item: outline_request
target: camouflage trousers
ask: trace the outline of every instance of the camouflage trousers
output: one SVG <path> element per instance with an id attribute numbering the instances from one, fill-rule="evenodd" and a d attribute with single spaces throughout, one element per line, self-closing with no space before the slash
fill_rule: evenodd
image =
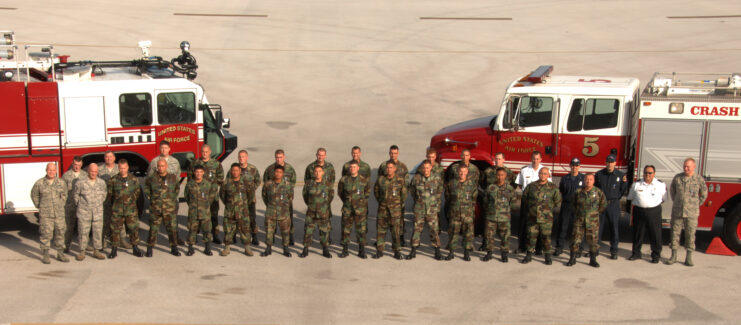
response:
<path id="1" fill-rule="evenodd" d="M 493 252 L 494 248 L 495 235 L 499 237 L 501 241 L 501 249 L 504 253 L 509 251 L 509 239 L 511 234 L 510 225 L 510 221 L 497 221 L 487 220 L 486 223 L 485 237 L 487 240 L 487 252 Z"/>
<path id="2" fill-rule="evenodd" d="M 196 217 L 189 217 L 187 224 L 189 232 L 187 242 L 188 245 L 194 245 L 196 242 L 196 238 L 200 228 L 202 234 L 204 243 L 209 243 L 213 240 L 212 233 L 212 228 L 211 219 L 209 218 L 200 219 Z"/>
<path id="3" fill-rule="evenodd" d="M 121 239 L 121 233 L 125 226 L 126 231 L 128 234 L 130 243 L 133 245 L 138 245 L 139 237 L 138 233 L 139 219 L 136 214 L 121 215 L 117 215 L 113 214 L 111 218 L 111 241 L 112 247 L 118 247 L 120 243 Z"/>
<path id="4" fill-rule="evenodd" d="M 249 245 L 252 239 L 252 235 L 250 225 L 251 219 L 249 215 L 238 216 L 238 215 L 231 216 L 227 217 L 225 214 L 223 221 L 224 233 L 225 233 L 224 242 L 227 245 L 232 244 L 235 234 L 238 234 L 245 245 Z"/>
<path id="5" fill-rule="evenodd" d="M 266 236 L 266 243 L 268 247 L 273 245 L 276 229 L 276 227 L 280 227 L 281 234 L 284 245 L 288 245 L 290 236 L 291 222 L 292 221 L 290 217 L 285 217 L 280 219 L 274 218 L 267 218 L 267 216 L 265 220 Z"/>
<path id="6" fill-rule="evenodd" d="M 342 236 L 341 241 L 342 245 L 349 245 L 351 234 L 353 226 L 354 224 L 357 240 L 359 245 L 366 245 L 367 223 L 367 208 L 362 208 L 344 207 L 343 205 L 342 212 Z"/>
<path id="7" fill-rule="evenodd" d="M 168 213 L 156 214 L 150 213 L 150 220 L 149 225 L 150 227 L 148 239 L 148 246 L 155 246 L 157 237 L 159 230 L 160 225 L 164 221 L 169 238 L 169 242 L 171 247 L 177 247 L 177 240 L 178 236 L 177 231 L 177 216 L 173 213 Z"/>
<path id="8" fill-rule="evenodd" d="M 453 215 L 451 218 L 450 224 L 449 231 L 450 238 L 448 244 L 448 248 L 451 250 L 456 249 L 460 240 L 461 235 L 463 235 L 463 243 L 464 249 L 471 250 L 473 249 L 474 232 L 473 217 L 469 216 L 462 217 Z"/>
<path id="9" fill-rule="evenodd" d="M 540 223 L 532 222 L 528 226 L 528 242 L 527 251 L 530 253 L 534 253 L 536 248 L 536 244 L 539 237 L 543 244 L 543 253 L 550 254 L 551 250 L 551 237 L 553 222 Z"/>
<path id="10" fill-rule="evenodd" d="M 420 240 L 421 234 L 424 228 L 425 223 L 427 223 L 429 229 L 430 241 L 432 247 L 440 247 L 440 245 L 438 217 L 437 213 L 431 214 L 415 213 L 414 222 L 414 227 L 411 246 L 416 247 L 420 246 Z"/>
<path id="11" fill-rule="evenodd" d="M 103 217 L 102 209 L 98 212 L 84 211 L 77 213 L 78 229 L 78 238 L 81 251 L 85 251 L 91 231 L 92 231 L 93 247 L 98 250 L 102 250 L 102 239 Z"/>
<path id="12" fill-rule="evenodd" d="M 671 222 L 672 233 L 671 242 L 671 249 L 676 250 L 679 248 L 680 236 L 684 228 L 685 246 L 688 251 L 695 251 L 695 234 L 697 227 L 698 221 L 698 217 L 692 218 L 678 218 L 672 217 Z"/>
<path id="13" fill-rule="evenodd" d="M 329 216 L 322 217 L 315 212 L 307 211 L 305 225 L 304 246 L 308 247 L 313 243 L 313 238 L 314 228 L 318 228 L 319 232 L 319 236 L 322 247 L 329 247 L 329 242 L 331 230 L 331 225 Z"/>
<path id="14" fill-rule="evenodd" d="M 219 203 L 217 198 L 216 200 L 214 200 L 210 206 L 211 225 L 211 231 L 213 235 L 213 238 L 217 238 L 218 234 L 218 221 Z"/>
<path id="15" fill-rule="evenodd" d="M 250 228 L 252 236 L 256 236 L 259 230 L 256 223 L 256 204 L 255 202 L 251 202 L 249 203 L 248 204 L 248 208 L 250 219 Z"/>
<path id="16" fill-rule="evenodd" d="M 111 227 L 112 209 L 111 204 L 107 199 L 104 204 L 103 225 L 103 233 L 102 235 L 104 240 L 109 240 L 113 237 L 111 235 L 112 225 Z"/>
<path id="17" fill-rule="evenodd" d="M 379 205 L 377 216 L 377 250 L 381 252 L 384 250 L 386 233 L 390 227 L 392 236 L 392 247 L 394 251 L 401 251 L 401 243 L 402 215 L 402 211 L 398 208 L 390 208 L 384 205 Z"/>
<path id="18" fill-rule="evenodd" d="M 65 219 L 66 227 L 64 235 L 64 243 L 65 247 L 70 247 L 73 237 L 75 228 L 78 222 L 76 208 L 73 206 L 67 205 L 65 208 Z"/>
<path id="19" fill-rule="evenodd" d="M 575 252 L 579 251 L 582 242 L 582 238 L 584 238 L 586 232 L 586 242 L 590 245 L 589 251 L 593 253 L 597 253 L 599 249 L 599 241 L 598 232 L 599 228 L 598 219 L 594 223 L 586 224 L 584 220 L 577 219 L 574 223 L 571 238 L 572 242 L 571 247 L 571 252 Z"/>
<path id="20" fill-rule="evenodd" d="M 40 249 L 49 249 L 51 240 L 54 239 L 54 249 L 60 250 L 64 248 L 64 237 L 66 229 L 66 223 L 63 215 L 58 217 L 50 216 L 41 216 L 39 221 L 40 243 Z"/>

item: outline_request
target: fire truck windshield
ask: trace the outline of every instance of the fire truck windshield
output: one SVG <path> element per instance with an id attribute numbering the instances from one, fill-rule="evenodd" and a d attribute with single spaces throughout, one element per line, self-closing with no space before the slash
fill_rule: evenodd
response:
<path id="1" fill-rule="evenodd" d="M 548 125 L 551 124 L 554 100 L 552 97 L 540 96 L 523 96 L 519 102 L 519 108 L 516 113 L 517 125 L 520 127 L 528 127 Z"/>

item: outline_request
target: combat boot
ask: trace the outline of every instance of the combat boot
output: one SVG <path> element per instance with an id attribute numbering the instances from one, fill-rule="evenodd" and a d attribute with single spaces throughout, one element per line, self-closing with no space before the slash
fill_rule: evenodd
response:
<path id="1" fill-rule="evenodd" d="M 147 246 L 147 250 L 145 256 L 149 258 L 150 257 L 152 257 L 153 253 L 153 247 L 151 246 Z"/>
<path id="2" fill-rule="evenodd" d="M 133 255 L 137 257 L 142 257 L 143 255 L 141 251 L 138 246 L 139 245 L 134 245 L 133 248 Z"/>
<path id="3" fill-rule="evenodd" d="M 289 246 L 293 246 L 295 245 L 294 236 L 292 233 L 290 236 L 289 242 Z"/>
<path id="4" fill-rule="evenodd" d="M 220 256 L 228 256 L 230 252 L 230 247 L 229 245 L 225 245 L 225 248 L 220 252 Z"/>
<path id="5" fill-rule="evenodd" d="M 188 249 L 186 253 L 186 256 L 190 256 L 194 255 L 195 251 L 193 247 L 193 245 L 189 244 L 188 247 Z"/>
<path id="6" fill-rule="evenodd" d="M 359 245 L 358 256 L 359 257 L 362 259 L 366 259 L 367 257 L 365 252 L 365 248 L 364 245 Z"/>
<path id="7" fill-rule="evenodd" d="M 265 251 L 260 254 L 260 256 L 265 257 L 271 255 L 272 251 L 271 247 L 273 246 L 267 245 Z"/>
<path id="8" fill-rule="evenodd" d="M 258 246 L 259 248 L 259 241 L 257 237 L 257 234 L 253 234 L 252 240 L 251 244 L 255 246 Z"/>
<path id="9" fill-rule="evenodd" d="M 482 258 L 482 261 L 486 262 L 492 259 L 493 257 L 493 252 L 491 251 L 487 251 L 486 255 Z"/>
<path id="10" fill-rule="evenodd" d="M 416 247 L 412 247 L 410 253 L 408 254 L 406 258 L 407 260 L 411 260 L 415 258 L 416 256 Z"/>
<path id="11" fill-rule="evenodd" d="M 553 255 L 554 257 L 558 257 L 559 256 L 563 253 L 563 249 L 559 247 L 558 246 L 555 250 L 555 251 Z"/>
<path id="12" fill-rule="evenodd" d="M 468 262 L 469 261 L 471 260 L 470 255 L 470 249 L 464 249 L 464 255 L 463 260 Z"/>
<path id="13" fill-rule="evenodd" d="M 532 253 L 528 251 L 525 257 L 521 262 L 522 264 L 526 264 L 532 261 Z"/>
<path id="14" fill-rule="evenodd" d="M 445 259 L 446 261 L 453 260 L 455 256 L 454 253 L 453 249 L 450 249 L 450 251 L 448 255 L 447 255 Z"/>
<path id="15" fill-rule="evenodd" d="M 676 249 L 672 249 L 672 253 L 670 258 L 666 263 L 667 265 L 671 265 L 675 263 L 676 263 L 677 257 L 677 251 Z"/>
<path id="16" fill-rule="evenodd" d="M 109 259 L 113 259 L 117 257 L 117 247 L 115 246 L 113 246 L 108 256 Z"/>
<path id="17" fill-rule="evenodd" d="M 212 256 L 213 254 L 211 250 L 211 244 L 210 242 L 206 242 L 205 245 L 204 254 L 208 256 Z"/>
<path id="18" fill-rule="evenodd" d="M 69 260 L 63 252 L 62 250 L 58 250 L 57 253 L 57 257 L 56 257 L 60 262 L 64 262 L 65 263 L 69 262 Z"/>
<path id="19" fill-rule="evenodd" d="M 544 263 L 547 265 L 552 265 L 552 261 L 551 254 L 549 253 L 545 253 L 544 256 Z"/>
<path id="20" fill-rule="evenodd" d="M 308 250 L 309 250 L 307 246 L 305 246 L 302 251 L 299 255 L 300 258 L 306 258 L 304 257 L 308 256 Z"/>
<path id="21" fill-rule="evenodd" d="M 400 260 L 402 259 L 401 252 L 399 250 L 395 250 L 397 251 L 394 251 L 394 256 L 393 256 L 395 259 Z"/>
<path id="22" fill-rule="evenodd" d="M 581 248 L 579 249 L 578 250 L 575 255 L 576 258 L 581 258 L 583 256 L 583 252 Z"/>
<path id="23" fill-rule="evenodd" d="M 174 256 L 181 256 L 181 255 L 177 247 L 178 246 L 172 246 L 171 249 L 171 254 Z"/>
<path id="24" fill-rule="evenodd" d="M 440 248 L 439 247 L 435 247 L 434 259 L 435 258 L 437 260 L 442 260 L 442 256 L 440 250 Z"/>
<path id="25" fill-rule="evenodd" d="M 290 258 L 292 256 L 289 250 L 289 246 L 284 245 L 283 248 L 283 254 L 285 257 L 289 257 Z"/>
<path id="26" fill-rule="evenodd" d="M 93 252 L 93 257 L 97 259 L 102 260 L 106 259 L 106 256 L 99 251 L 100 250 L 94 249 Z"/>
<path id="27" fill-rule="evenodd" d="M 593 252 L 591 253 L 590 254 L 590 260 L 589 265 L 596 268 L 600 267 L 599 263 L 597 263 L 596 258 L 598 254 L 597 252 Z"/>
<path id="28" fill-rule="evenodd" d="M 248 256 L 253 256 L 253 252 L 252 251 L 249 243 L 246 243 L 245 246 L 245 254 Z"/>
<path id="29" fill-rule="evenodd" d="M 373 258 L 376 259 L 380 259 L 384 254 L 382 250 L 379 250 L 377 249 L 376 253 Z"/>
<path id="30" fill-rule="evenodd" d="M 329 252 L 329 248 L 326 246 L 324 247 L 323 248 L 322 256 L 324 256 L 326 258 L 332 258 L 332 256 Z"/>
<path id="31" fill-rule="evenodd" d="M 570 258 L 569 260 L 566 264 L 566 266 L 571 266 L 575 265 L 576 261 L 576 253 L 573 251 L 572 250 L 570 254 Z"/>
<path id="32" fill-rule="evenodd" d="M 688 266 L 694 266 L 694 264 L 692 260 L 692 251 L 687 250 L 689 251 L 686 252 L 686 256 L 685 265 Z"/>
<path id="33" fill-rule="evenodd" d="M 484 252 L 482 251 L 487 251 L 487 240 L 485 236 L 484 237 L 481 245 L 478 249 L 478 251 Z"/>
<path id="34" fill-rule="evenodd" d="M 84 260 L 86 256 L 85 255 L 85 251 L 83 250 L 77 255 L 76 256 L 76 260 L 78 261 L 82 261 Z"/>
<path id="35" fill-rule="evenodd" d="M 342 252 L 338 255 L 340 258 L 344 258 L 348 256 L 348 246 L 347 244 L 343 244 L 342 247 Z"/>
<path id="36" fill-rule="evenodd" d="M 503 250 L 501 254 L 501 260 L 503 263 L 507 263 L 508 261 L 508 252 L 507 250 Z"/>
<path id="37" fill-rule="evenodd" d="M 42 249 L 42 256 L 41 260 L 43 264 L 50 264 L 49 250 L 45 248 L 46 249 Z"/>

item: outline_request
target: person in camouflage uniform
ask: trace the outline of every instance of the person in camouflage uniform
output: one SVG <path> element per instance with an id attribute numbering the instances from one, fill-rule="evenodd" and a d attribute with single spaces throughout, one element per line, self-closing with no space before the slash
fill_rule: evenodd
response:
<path id="1" fill-rule="evenodd" d="M 436 177 L 444 181 L 444 175 L 445 171 L 443 167 L 436 161 L 437 157 L 437 150 L 431 147 L 426 148 L 426 159 L 419 163 L 419 167 L 426 161 L 431 162 L 432 167 L 431 174 Z M 416 174 L 422 174 L 422 170 L 423 169 L 419 168 L 416 170 Z"/>
<path id="2" fill-rule="evenodd" d="M 508 168 L 504 166 L 505 158 L 503 152 L 498 152 L 494 154 L 494 165 L 487 167 L 484 171 L 483 183 L 484 189 L 493 184 L 497 184 L 497 170 L 500 168 L 504 169 L 506 173 L 506 178 L 505 183 L 511 185 L 515 184 L 515 176 L 513 172 Z M 483 251 L 488 250 L 488 237 L 485 233 L 483 237 L 482 243 L 478 250 Z M 488 219 L 483 219 L 485 229 L 488 229 L 488 224 L 487 226 Z M 485 196 L 484 201 L 490 197 Z M 489 204 L 486 202 L 482 202 L 486 205 Z"/>
<path id="3" fill-rule="evenodd" d="M 135 176 L 128 174 L 129 166 L 126 159 L 120 159 L 118 164 L 119 166 L 119 173 L 110 180 L 107 185 L 107 198 L 111 203 L 112 207 L 111 228 L 112 239 L 111 237 L 111 251 L 108 257 L 112 259 L 117 256 L 117 251 L 120 240 L 120 233 L 124 228 L 124 224 L 133 248 L 133 255 L 137 257 L 142 257 L 142 254 L 138 247 L 138 229 L 139 221 L 137 205 L 136 203 L 141 194 L 141 188 L 138 180 Z"/>
<path id="4" fill-rule="evenodd" d="M 485 235 L 487 246 L 487 253 L 482 261 L 491 261 L 494 248 L 495 235 L 498 235 L 501 241 L 501 259 L 504 263 L 508 262 L 509 244 L 509 239 L 511 232 L 511 211 L 516 201 L 516 193 L 514 188 L 511 184 L 507 169 L 499 166 L 496 171 L 496 182 L 487 186 L 486 193 L 486 226 Z"/>
<path id="5" fill-rule="evenodd" d="M 65 216 L 66 228 L 64 236 L 64 246 L 65 244 L 64 252 L 69 254 L 74 232 L 78 221 L 77 212 L 77 208 L 74 197 L 74 186 L 77 181 L 87 179 L 88 176 L 86 171 L 82 169 L 83 159 L 79 156 L 75 156 L 69 170 L 63 174 L 62 178 L 65 182 L 68 192 L 67 197 L 67 201 L 65 205 Z"/>
<path id="6" fill-rule="evenodd" d="M 359 174 L 359 163 L 351 160 L 349 168 L 349 175 L 342 176 L 338 184 L 338 194 L 343 203 L 342 212 L 342 251 L 339 257 L 343 258 L 348 255 L 348 248 L 353 224 L 355 224 L 356 235 L 359 247 L 358 256 L 364 259 L 366 258 L 365 247 L 366 242 L 368 202 L 370 195 L 371 188 L 369 179 Z"/>
<path id="7" fill-rule="evenodd" d="M 454 163 L 449 166 L 447 170 L 446 183 L 454 182 L 459 180 L 459 176 L 458 169 L 464 165 L 468 170 L 466 179 L 470 180 L 474 183 L 478 185 L 480 178 L 480 173 L 479 169 L 475 165 L 470 162 L 471 156 L 470 150 L 464 149 L 461 153 L 461 160 Z"/>
<path id="8" fill-rule="evenodd" d="M 188 178 L 190 181 L 193 177 L 193 172 L 195 168 L 202 167 L 204 171 L 204 178 L 209 182 L 217 186 L 221 186 L 224 181 L 224 171 L 220 162 L 211 158 L 211 149 L 208 144 L 204 144 L 201 149 L 201 158 L 191 162 L 189 167 Z M 218 237 L 218 221 L 219 203 L 217 197 L 211 204 L 210 211 L 212 238 L 214 244 L 222 244 Z"/>
<path id="9" fill-rule="evenodd" d="M 328 182 L 330 186 L 334 187 L 335 177 L 335 170 L 332 164 L 326 161 L 326 157 L 327 153 L 325 148 L 318 148 L 316 152 L 316 160 L 308 165 L 305 171 L 304 180 L 305 184 L 309 183 L 314 180 L 314 168 L 317 166 L 322 166 L 324 173 L 324 181 Z M 332 215 L 331 204 L 329 209 L 329 213 L 330 219 Z M 331 221 L 329 224 L 329 233 L 331 233 L 332 228 Z M 332 241 L 330 236 L 329 241 L 330 246 Z"/>
<path id="10" fill-rule="evenodd" d="M 391 227 L 393 242 L 394 258 L 401 259 L 401 245 L 400 241 L 402 216 L 402 206 L 407 196 L 407 188 L 404 180 L 396 172 L 396 164 L 392 161 L 387 161 L 387 175 L 378 178 L 374 186 L 374 193 L 375 197 L 378 202 L 377 223 L 377 254 L 373 257 L 377 259 L 382 257 L 385 245 L 385 240 L 387 229 Z"/>
<path id="11" fill-rule="evenodd" d="M 292 166 L 285 161 L 285 152 L 281 149 L 275 150 L 275 162 L 267 167 L 263 175 L 263 182 L 267 184 L 268 182 L 273 180 L 274 175 L 274 171 L 278 166 L 282 167 L 284 171 L 282 174 L 286 185 L 289 185 L 292 193 L 290 198 L 293 198 L 293 193 L 297 180 L 296 172 Z M 289 206 L 289 211 L 288 218 L 290 230 L 289 233 L 289 245 L 292 246 L 295 244 L 294 239 L 294 227 L 293 216 L 294 212 L 293 208 L 292 199 L 288 202 Z"/>
<path id="12" fill-rule="evenodd" d="M 344 164 L 342 168 L 342 176 L 346 176 L 350 174 L 350 164 L 354 161 L 358 162 L 359 168 L 359 174 L 364 177 L 370 181 L 371 179 L 371 170 L 369 164 L 361 160 L 361 148 L 357 146 L 352 146 L 351 153 L 352 159 Z"/>
<path id="13" fill-rule="evenodd" d="M 470 262 L 470 252 L 473 248 L 473 241 L 474 233 L 473 224 L 475 204 L 478 193 L 478 182 L 473 178 L 468 178 L 469 167 L 461 163 L 457 169 L 458 179 L 449 182 L 446 186 L 446 199 L 449 203 L 450 211 L 450 238 L 448 243 L 449 253 L 445 260 L 452 260 L 454 257 L 454 250 L 458 247 L 459 237 L 463 234 L 464 255 L 463 259 Z"/>
<path id="14" fill-rule="evenodd" d="M 314 228 L 318 228 L 320 233 L 320 239 L 323 249 L 322 255 L 327 258 L 332 258 L 329 252 L 330 222 L 331 215 L 329 207 L 334 196 L 334 191 L 333 186 L 324 176 L 324 168 L 320 165 L 314 166 L 314 179 L 305 184 L 302 192 L 304 201 L 307 205 L 307 209 L 305 226 L 304 247 L 302 252 L 298 257 L 306 257 L 308 254 L 308 250 L 313 240 L 313 236 Z"/>
<path id="15" fill-rule="evenodd" d="M 74 193 L 74 202 L 77 207 L 78 229 L 80 248 L 80 252 L 76 257 L 77 261 L 82 261 L 85 257 L 85 251 L 88 243 L 88 239 L 92 228 L 93 248 L 93 256 L 97 259 L 105 259 L 105 255 L 100 252 L 102 248 L 103 205 L 106 198 L 107 192 L 106 183 L 101 179 L 97 177 L 99 167 L 95 164 L 90 164 L 88 168 L 87 178 L 78 180 L 75 184 Z"/>
<path id="16" fill-rule="evenodd" d="M 692 259 L 692 253 L 695 249 L 695 234 L 698 222 L 699 212 L 699 208 L 706 201 L 708 194 L 707 187 L 703 177 L 695 173 L 696 164 L 694 158 L 686 158 L 683 165 L 684 172 L 678 174 L 673 178 L 670 189 L 670 193 L 673 203 L 671 215 L 671 223 L 672 231 L 671 244 L 672 254 L 670 258 L 666 263 L 670 265 L 676 262 L 681 232 L 684 228 L 686 251 L 687 249 L 685 264 L 688 266 L 694 266 Z"/>
<path id="17" fill-rule="evenodd" d="M 571 236 L 572 243 L 571 245 L 570 258 L 566 265 L 573 266 L 576 262 L 576 254 L 580 248 L 582 239 L 586 233 L 586 239 L 590 246 L 590 266 L 600 267 L 596 260 L 599 249 L 599 241 L 598 234 L 600 218 L 600 214 L 603 213 L 607 206 L 607 202 L 606 197 L 602 191 L 594 185 L 595 181 L 595 176 L 592 172 L 584 176 L 584 186 L 576 190 L 575 195 L 575 218 Z"/>
<path id="18" fill-rule="evenodd" d="M 543 243 L 545 265 L 552 265 L 551 252 L 551 237 L 553 222 L 553 211 L 561 204 L 562 198 L 557 186 L 548 180 L 550 176 L 550 170 L 546 167 L 542 167 L 538 173 L 538 181 L 532 183 L 526 187 L 522 197 L 527 201 L 528 210 L 528 242 L 527 253 L 525 257 L 522 261 L 523 264 L 528 263 L 532 260 L 532 256 L 535 250 L 538 237 L 540 237 Z"/>
<path id="19" fill-rule="evenodd" d="M 250 218 L 248 207 L 249 198 L 248 193 L 254 191 L 253 187 L 254 183 L 241 176 L 241 166 L 237 163 L 233 163 L 230 169 L 230 176 L 221 187 L 220 192 L 220 197 L 225 206 L 224 211 L 224 224 L 225 239 L 224 241 L 225 247 L 219 255 L 226 256 L 230 253 L 230 245 L 236 233 L 239 233 L 243 243 L 245 244 L 245 254 L 248 256 L 253 256 L 250 246 L 251 241 Z"/>
<path id="20" fill-rule="evenodd" d="M 173 174 L 168 173 L 168 165 L 166 159 L 160 159 L 157 163 L 157 173 L 147 177 L 145 181 L 144 194 L 150 202 L 149 208 L 150 212 L 148 244 L 147 249 L 146 256 L 150 258 L 159 232 L 159 225 L 164 221 L 167 231 L 172 255 L 176 256 L 180 256 L 180 252 L 178 251 L 177 212 L 178 203 L 177 198 L 180 186 L 179 177 Z"/>
<path id="21" fill-rule="evenodd" d="M 217 199 L 218 192 L 218 188 L 217 184 L 210 181 L 205 177 L 205 170 L 203 166 L 196 166 L 193 170 L 193 177 L 189 179 L 185 189 L 185 199 L 188 205 L 188 228 L 189 232 L 187 241 L 188 247 L 187 256 L 192 256 L 195 252 L 193 247 L 199 230 L 202 232 L 203 240 L 205 244 L 204 255 L 212 256 L 211 246 L 212 238 L 211 209 L 213 201 Z"/>
<path id="22" fill-rule="evenodd" d="M 404 180 L 406 185 L 406 180 L 408 173 L 408 169 L 406 165 L 398 159 L 399 153 L 399 148 L 396 144 L 389 147 L 389 160 L 393 161 L 396 165 L 396 174 Z M 402 214 L 400 242 L 402 247 L 406 247 L 406 242 L 404 238 L 406 229 L 404 217 L 406 209 L 405 208 L 405 203 L 406 202 L 402 201 Z M 386 163 L 385 161 L 379 165 L 378 170 L 378 177 L 386 176 Z"/>
<path id="23" fill-rule="evenodd" d="M 430 241 L 435 251 L 434 259 L 441 260 L 438 215 L 441 205 L 441 198 L 443 191 L 443 180 L 432 174 L 432 163 L 429 161 L 424 161 L 421 166 L 422 172 L 415 174 L 409 185 L 409 190 L 414 201 L 414 230 L 411 243 L 411 252 L 407 257 L 408 261 L 416 257 L 416 250 L 420 243 L 420 238 L 426 221 L 429 228 Z"/>
<path id="24" fill-rule="evenodd" d="M 291 257 L 288 240 L 290 236 L 291 212 L 291 208 L 294 194 L 292 185 L 284 174 L 284 166 L 277 165 L 272 167 L 272 173 L 271 180 L 264 183 L 262 190 L 262 197 L 266 207 L 265 217 L 266 239 L 266 249 L 260 256 L 269 256 L 272 252 L 272 246 L 274 239 L 274 234 L 276 230 L 276 226 L 280 227 L 282 235 L 283 249 L 283 255 L 287 257 Z"/>
<path id="25" fill-rule="evenodd" d="M 57 259 L 62 262 L 70 262 L 63 252 L 64 246 L 64 234 L 66 229 L 65 214 L 65 206 L 68 194 L 65 182 L 57 177 L 57 169 L 55 163 L 48 163 L 46 167 L 46 176 L 36 181 L 33 186 L 31 192 L 31 198 L 34 205 L 39 211 L 40 247 L 42 251 L 42 262 L 45 264 L 50 264 L 49 250 L 50 248 L 50 241 L 54 238 L 54 246 L 57 251 Z"/>
<path id="26" fill-rule="evenodd" d="M 259 246 L 258 235 L 258 228 L 256 222 L 257 217 L 256 212 L 256 202 L 255 193 L 257 189 L 261 184 L 261 178 L 258 169 L 252 164 L 248 163 L 248 154 L 247 150 L 239 150 L 238 159 L 241 170 L 241 175 L 247 182 L 253 184 L 248 189 L 248 208 L 250 220 L 250 226 L 252 242 L 252 245 Z"/>
<path id="27" fill-rule="evenodd" d="M 160 151 L 160 155 L 154 158 L 150 163 L 148 169 L 147 175 L 149 176 L 153 175 L 157 173 L 157 165 L 159 160 L 164 159 L 167 163 L 167 172 L 171 174 L 176 175 L 179 179 L 181 172 L 181 166 L 179 161 L 174 157 L 170 154 L 171 148 L 169 142 L 165 140 L 161 140 L 159 147 Z"/>
<path id="28" fill-rule="evenodd" d="M 107 183 L 109 182 L 111 178 L 119 173 L 118 165 L 115 161 L 116 157 L 112 151 L 109 150 L 104 153 L 104 163 L 98 163 L 99 170 L 98 177 L 102 179 Z M 104 215 L 103 238 L 103 248 L 105 249 L 110 241 L 111 237 L 111 228 L 110 224 L 111 220 L 112 212 L 111 202 L 108 198 L 104 204 Z M 132 247 L 126 241 L 122 240 L 120 243 L 123 248 L 129 249 Z M 122 229 L 120 236 L 125 238 L 125 230 Z"/>

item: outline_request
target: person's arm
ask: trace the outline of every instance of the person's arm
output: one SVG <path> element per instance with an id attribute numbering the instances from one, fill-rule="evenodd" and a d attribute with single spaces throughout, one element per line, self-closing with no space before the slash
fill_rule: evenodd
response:
<path id="1" fill-rule="evenodd" d="M 31 192 L 31 198 L 33 203 L 36 208 L 40 208 L 40 182 L 37 181 L 33 186 Z M 41 180 L 44 181 L 46 180 Z"/>
<path id="2" fill-rule="evenodd" d="M 697 205 L 702 205 L 705 201 L 707 199 L 708 193 L 708 189 L 706 184 L 703 178 L 699 176 L 698 177 L 699 179 L 699 183 L 700 187 L 698 192 L 699 196 L 699 204 Z"/>

